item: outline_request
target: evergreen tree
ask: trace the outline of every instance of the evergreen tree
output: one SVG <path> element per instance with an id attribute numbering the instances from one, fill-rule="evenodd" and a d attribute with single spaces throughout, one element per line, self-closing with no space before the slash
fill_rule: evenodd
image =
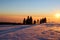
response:
<path id="1" fill-rule="evenodd" d="M 26 24 L 26 19 L 24 17 L 23 22 L 23 24 Z"/>
<path id="2" fill-rule="evenodd" d="M 37 19 L 37 24 L 39 24 L 39 19 Z"/>
<path id="3" fill-rule="evenodd" d="M 26 24 L 32 24 L 32 17 L 30 16 L 31 17 L 28 16 L 26 20 Z"/>
<path id="4" fill-rule="evenodd" d="M 40 20 L 40 24 L 45 23 L 46 23 L 46 18 L 47 17 L 43 18 Z"/>
<path id="5" fill-rule="evenodd" d="M 29 15 L 26 20 L 26 24 L 29 24 Z"/>
<path id="6" fill-rule="evenodd" d="M 30 16 L 30 21 L 29 19 L 31 25 L 32 23 L 32 16 Z"/>
<path id="7" fill-rule="evenodd" d="M 34 24 L 36 24 L 36 21 L 34 19 Z"/>

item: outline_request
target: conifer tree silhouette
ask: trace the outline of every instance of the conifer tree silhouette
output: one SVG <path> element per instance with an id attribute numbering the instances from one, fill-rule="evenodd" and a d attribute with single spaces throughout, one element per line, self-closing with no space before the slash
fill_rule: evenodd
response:
<path id="1" fill-rule="evenodd" d="M 24 17 L 23 22 L 23 24 L 26 24 L 26 19 Z"/>
<path id="2" fill-rule="evenodd" d="M 46 18 L 47 17 L 43 18 L 40 20 L 40 24 L 45 23 L 46 23 Z"/>
<path id="3" fill-rule="evenodd" d="M 37 19 L 37 24 L 39 24 L 39 19 Z"/>
<path id="4" fill-rule="evenodd" d="M 34 20 L 34 24 L 36 24 L 36 20 Z"/>
<path id="5" fill-rule="evenodd" d="M 26 24 L 29 24 L 29 15 L 26 20 Z"/>
<path id="6" fill-rule="evenodd" d="M 30 21 L 29 19 L 31 25 L 32 23 L 32 16 L 30 16 Z"/>
<path id="7" fill-rule="evenodd" d="M 30 17 L 28 16 L 26 20 L 26 24 L 32 24 L 32 20 L 33 20 L 31 15 Z"/>

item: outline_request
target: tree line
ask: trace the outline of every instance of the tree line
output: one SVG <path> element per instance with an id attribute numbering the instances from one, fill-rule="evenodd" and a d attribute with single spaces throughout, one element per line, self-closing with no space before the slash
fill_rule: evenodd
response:
<path id="1" fill-rule="evenodd" d="M 36 21 L 35 19 L 34 22 L 32 16 L 27 16 L 27 20 L 25 17 L 23 20 L 23 24 L 35 24 L 40 23 L 38 24 L 47 23 L 46 17 Z"/>

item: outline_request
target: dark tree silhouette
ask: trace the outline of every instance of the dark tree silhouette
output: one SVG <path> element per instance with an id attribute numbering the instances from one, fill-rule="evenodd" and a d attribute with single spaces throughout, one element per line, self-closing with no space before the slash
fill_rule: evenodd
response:
<path id="1" fill-rule="evenodd" d="M 30 21 L 29 19 L 30 23 L 31 25 L 32 23 L 32 19 L 33 21 L 32 16 L 30 16 Z"/>
<path id="2" fill-rule="evenodd" d="M 32 16 L 28 16 L 26 20 L 24 17 L 23 22 L 23 24 L 32 24 L 32 20 L 34 25 L 35 23 L 36 25 L 36 20 L 33 21 Z M 46 21 L 46 17 L 44 18 L 42 18 L 39 22 L 39 20 L 37 20 L 37 24 L 39 24 L 40 21 L 40 23 L 40 24 L 45 23 L 46 23 L 47 19 Z"/>
<path id="3" fill-rule="evenodd" d="M 45 23 L 46 23 L 46 18 L 47 17 L 43 18 L 40 20 L 40 24 Z"/>
<path id="4" fill-rule="evenodd" d="M 26 24 L 27 24 L 31 23 L 28 21 L 30 20 L 29 17 L 29 15 L 26 20 Z"/>
<path id="5" fill-rule="evenodd" d="M 39 19 L 37 19 L 37 24 L 39 24 Z"/>
<path id="6" fill-rule="evenodd" d="M 23 22 L 23 24 L 26 24 L 26 19 L 24 17 Z"/>
<path id="7" fill-rule="evenodd" d="M 36 20 L 34 20 L 34 24 L 36 24 Z"/>
<path id="8" fill-rule="evenodd" d="M 32 20 L 33 20 L 31 15 L 30 17 L 28 16 L 26 20 L 26 24 L 32 24 Z"/>

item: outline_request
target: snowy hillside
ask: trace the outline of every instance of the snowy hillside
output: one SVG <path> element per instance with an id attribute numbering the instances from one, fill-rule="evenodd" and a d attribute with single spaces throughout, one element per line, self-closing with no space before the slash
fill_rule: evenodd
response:
<path id="1" fill-rule="evenodd" d="M 0 25 L 0 40 L 60 40 L 60 24 L 42 24 L 40 25 Z"/>

